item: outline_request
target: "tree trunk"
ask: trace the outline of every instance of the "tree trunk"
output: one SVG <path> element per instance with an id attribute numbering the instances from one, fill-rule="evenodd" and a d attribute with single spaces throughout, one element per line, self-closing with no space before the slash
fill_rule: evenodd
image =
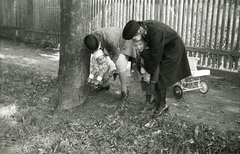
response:
<path id="1" fill-rule="evenodd" d="M 89 6 L 89 2 L 86 0 L 61 0 L 61 13 L 60 36 L 60 56 L 58 76 L 56 90 L 50 101 L 52 104 L 54 109 L 63 110 L 67 110 L 80 105 L 84 104 L 87 100 L 87 95 L 89 94 L 90 90 L 88 86 L 86 86 L 85 82 L 89 73 L 90 54 L 83 46 L 83 38 L 89 31 L 90 11 Z"/>

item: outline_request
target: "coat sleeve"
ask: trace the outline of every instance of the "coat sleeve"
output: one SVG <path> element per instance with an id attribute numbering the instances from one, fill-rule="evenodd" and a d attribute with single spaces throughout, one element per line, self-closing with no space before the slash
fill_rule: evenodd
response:
<path id="1" fill-rule="evenodd" d="M 144 65 L 144 67 L 148 73 L 153 74 L 155 74 L 154 73 L 156 69 L 159 65 L 162 58 L 164 47 L 164 40 L 165 36 L 163 31 L 159 29 L 156 29 L 149 37 L 149 41 L 148 43 L 149 49 L 147 49 L 143 50 L 143 53 L 146 53 Z"/>
<path id="2" fill-rule="evenodd" d="M 115 62 L 117 61 L 119 53 L 120 53 L 120 50 L 119 45 L 117 41 L 107 40 L 106 39 L 105 49 L 104 53 L 107 55 Z"/>

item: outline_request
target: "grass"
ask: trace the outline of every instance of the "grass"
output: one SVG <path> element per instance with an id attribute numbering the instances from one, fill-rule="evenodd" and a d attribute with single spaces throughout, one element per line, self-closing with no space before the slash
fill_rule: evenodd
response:
<path id="1" fill-rule="evenodd" d="M 1 88 L 0 106 L 2 110 L 0 114 L 0 149 L 6 153 L 56 153 L 60 154 L 67 153 L 71 154 L 108 153 L 126 153 L 136 154 L 140 153 L 157 154 L 166 153 L 181 154 L 194 153 L 198 154 L 215 153 L 240 153 L 240 135 L 236 132 L 228 132 L 224 133 L 214 131 L 211 127 L 201 124 L 195 124 L 189 121 L 183 119 L 173 114 L 167 113 L 161 117 L 152 120 L 147 112 L 138 112 L 143 110 L 143 104 L 138 104 L 135 102 L 123 102 L 110 114 L 103 118 L 100 118 L 96 115 L 89 113 L 90 117 L 87 121 L 79 118 L 79 114 L 84 114 L 79 107 L 70 111 L 63 111 L 51 115 L 51 107 L 48 101 L 51 95 L 51 90 L 56 82 L 56 78 L 49 76 L 43 76 L 27 69 L 12 65 L 1 64 Z M 93 98 L 92 103 L 96 103 L 97 100 Z"/>

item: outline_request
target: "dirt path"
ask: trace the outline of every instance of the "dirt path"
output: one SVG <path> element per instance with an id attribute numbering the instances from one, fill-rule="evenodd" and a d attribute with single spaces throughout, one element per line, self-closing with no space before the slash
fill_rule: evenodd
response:
<path id="1" fill-rule="evenodd" d="M 172 93 L 172 90 L 171 86 L 168 90 L 168 96 L 167 101 L 170 107 L 170 113 L 182 117 L 189 119 L 195 122 L 200 122 L 208 125 L 220 131 L 240 131 L 240 88 L 239 83 L 234 83 L 223 80 L 212 76 L 208 76 L 210 77 L 205 78 L 209 85 L 210 89 L 208 93 L 204 95 L 197 91 L 192 91 L 184 93 L 183 98 L 179 100 L 175 99 Z M 13 64 L 35 70 L 40 73 L 45 74 L 56 76 L 57 75 L 58 67 L 59 52 L 42 51 L 36 47 L 22 44 L 17 44 L 12 41 L 0 39 L 0 57 L 1 63 Z M 140 83 L 135 82 L 128 73 L 129 81 L 130 96 L 129 99 L 130 101 L 141 102 L 144 100 L 144 93 L 140 89 Z M 119 94 L 119 89 L 113 86 L 111 93 Z M 95 106 L 96 111 L 98 107 L 98 114 L 105 114 L 105 112 L 99 111 L 99 106 Z M 94 105 L 90 108 L 94 110 Z"/>
<path id="2" fill-rule="evenodd" d="M 59 52 L 57 51 L 46 51 L 40 50 L 40 49 L 33 45 L 26 45 L 22 43 L 17 43 L 13 41 L 8 40 L 0 39 L 0 58 L 3 63 L 18 65 L 31 69 L 35 70 L 40 73 L 44 74 L 57 75 L 58 67 L 59 56 Z"/>

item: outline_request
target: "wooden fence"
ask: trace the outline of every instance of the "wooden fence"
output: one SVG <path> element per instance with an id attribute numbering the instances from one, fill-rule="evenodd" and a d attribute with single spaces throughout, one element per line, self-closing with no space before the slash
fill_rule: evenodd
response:
<path id="1" fill-rule="evenodd" d="M 0 35 L 9 37 L 14 38 L 20 38 L 32 42 L 40 43 L 43 40 L 50 41 L 55 43 L 59 42 L 60 26 L 60 0 L 4 0 L 0 0 Z"/>
<path id="2" fill-rule="evenodd" d="M 130 19 L 140 20 L 155 19 L 163 22 L 167 24 L 177 31 L 181 36 L 186 45 L 190 55 L 197 56 L 201 59 L 199 66 L 211 68 L 219 70 L 224 70 L 234 72 L 239 72 L 240 60 L 240 0 L 88 0 L 91 13 L 91 17 L 88 19 L 89 27 L 89 32 L 102 27 L 123 27 Z M 60 4 L 60 0 L 26 0 L 22 1 L 12 0 L 0 0 L 1 11 L 0 12 L 0 35 L 6 35 L 19 36 L 35 40 L 40 36 L 45 39 L 52 39 L 56 42 L 59 41 Z"/>

